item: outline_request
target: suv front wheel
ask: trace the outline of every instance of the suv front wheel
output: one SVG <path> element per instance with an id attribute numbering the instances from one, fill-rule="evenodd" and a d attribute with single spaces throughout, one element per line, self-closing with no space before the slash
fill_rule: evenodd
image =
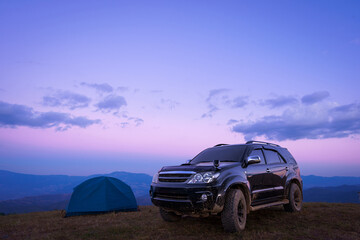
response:
<path id="1" fill-rule="evenodd" d="M 238 189 L 230 189 L 226 196 L 225 203 L 223 211 L 221 215 L 222 224 L 225 231 L 230 232 L 239 232 L 245 229 L 247 214 L 247 209 L 246 200 L 244 195 L 242 191 Z"/>
<path id="2" fill-rule="evenodd" d="M 296 183 L 292 183 L 290 187 L 289 194 L 288 199 L 289 197 L 289 203 L 284 205 L 284 207 L 285 211 L 290 212 L 298 212 L 301 210 L 302 206 L 302 193 L 299 187 Z"/>

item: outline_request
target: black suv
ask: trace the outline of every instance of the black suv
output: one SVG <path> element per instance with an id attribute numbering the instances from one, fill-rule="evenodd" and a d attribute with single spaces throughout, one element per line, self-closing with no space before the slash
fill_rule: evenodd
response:
<path id="1" fill-rule="evenodd" d="M 179 221 L 183 215 L 207 216 L 221 214 L 222 225 L 226 231 L 233 232 L 244 230 L 246 222 L 246 217 L 249 212 L 263 208 L 278 205 L 283 205 L 285 210 L 291 212 L 300 211 L 302 206 L 302 181 L 299 168 L 294 158 L 287 149 L 271 143 L 255 141 L 249 141 L 245 144 L 238 144 L 234 145 L 220 144 L 204 150 L 191 160 L 179 166 L 173 166 L 163 167 L 158 173 L 154 175 L 150 190 L 151 202 L 160 208 L 160 214 L 165 221 Z"/>

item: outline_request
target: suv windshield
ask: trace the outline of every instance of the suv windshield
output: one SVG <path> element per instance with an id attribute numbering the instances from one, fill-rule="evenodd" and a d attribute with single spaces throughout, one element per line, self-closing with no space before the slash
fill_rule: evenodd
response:
<path id="1" fill-rule="evenodd" d="M 241 161 L 245 150 L 247 146 L 243 146 L 239 145 L 240 146 L 227 146 L 215 147 L 207 149 L 198 154 L 195 158 L 191 160 L 190 164 L 196 164 L 204 162 L 212 162 L 213 160 L 226 161 L 230 161 L 232 162 L 237 161 Z"/>

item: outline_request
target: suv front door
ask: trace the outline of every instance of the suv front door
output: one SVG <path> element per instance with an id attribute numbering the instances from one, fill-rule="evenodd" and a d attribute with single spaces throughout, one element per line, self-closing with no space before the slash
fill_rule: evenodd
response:
<path id="1" fill-rule="evenodd" d="M 261 204 L 264 199 L 266 195 L 264 191 L 263 180 L 264 182 L 264 176 L 266 173 L 267 166 L 265 160 L 262 149 L 260 148 L 258 149 L 254 149 L 249 156 L 257 156 L 260 158 L 261 162 L 259 163 L 248 165 L 245 170 L 245 173 L 247 177 L 247 179 L 250 185 L 252 204 L 253 205 Z"/>
<path id="2" fill-rule="evenodd" d="M 287 165 L 277 151 L 276 151 L 272 149 L 264 149 L 265 157 L 267 166 L 267 170 L 266 168 L 267 173 L 264 177 L 264 187 L 271 189 L 268 193 L 266 197 L 269 198 L 281 198 L 284 196 L 285 186 L 286 181 L 287 177 L 288 168 Z"/>

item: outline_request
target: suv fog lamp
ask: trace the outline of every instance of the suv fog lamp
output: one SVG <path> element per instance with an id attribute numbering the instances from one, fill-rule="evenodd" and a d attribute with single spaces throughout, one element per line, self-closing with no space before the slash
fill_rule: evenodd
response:
<path id="1" fill-rule="evenodd" d="M 206 200 L 207 202 L 207 198 L 208 198 L 206 194 L 202 194 L 201 199 L 201 200 L 205 202 Z"/>

